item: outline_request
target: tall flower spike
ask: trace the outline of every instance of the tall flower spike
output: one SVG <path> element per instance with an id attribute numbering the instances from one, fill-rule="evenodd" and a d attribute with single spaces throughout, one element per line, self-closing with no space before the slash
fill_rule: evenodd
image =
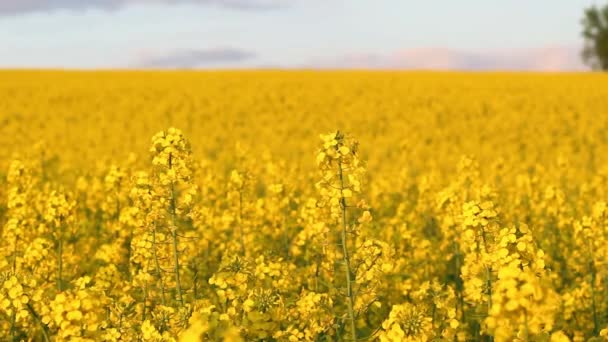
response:
<path id="1" fill-rule="evenodd" d="M 184 304 L 180 274 L 180 264 L 178 243 L 178 221 L 192 209 L 192 199 L 196 189 L 191 182 L 192 172 L 191 150 L 190 145 L 183 135 L 181 131 L 175 128 L 169 128 L 168 130 L 157 133 L 152 139 L 153 144 L 150 150 L 153 154 L 152 164 L 154 165 L 159 186 L 159 194 L 168 204 L 167 210 L 169 215 L 167 224 L 172 238 L 173 266 L 173 271 L 175 278 L 177 296 L 180 306 Z"/>
<path id="2" fill-rule="evenodd" d="M 317 163 L 322 175 L 321 181 L 317 183 L 323 202 L 330 207 L 331 216 L 339 222 L 341 227 L 341 243 L 346 286 L 346 305 L 351 337 L 353 341 L 357 341 L 356 317 L 354 307 L 354 293 L 353 288 L 355 281 L 355 273 L 351 264 L 351 251 L 349 251 L 349 240 L 346 233 L 350 233 L 347 215 L 348 202 L 352 200 L 353 195 L 361 191 L 360 185 L 362 176 L 365 171 L 358 157 L 358 143 L 341 132 L 337 132 L 319 136 L 323 141 L 323 145 L 317 156 Z"/>

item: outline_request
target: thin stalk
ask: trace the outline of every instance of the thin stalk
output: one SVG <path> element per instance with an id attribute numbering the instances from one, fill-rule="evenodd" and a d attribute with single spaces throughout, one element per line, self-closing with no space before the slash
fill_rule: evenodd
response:
<path id="1" fill-rule="evenodd" d="M 486 274 L 487 280 L 486 280 L 488 291 L 488 306 L 487 304 L 488 314 L 489 314 L 491 310 L 492 304 L 492 267 L 487 267 L 486 265 Z M 486 235 L 485 231 L 482 227 L 481 232 L 482 230 L 482 236 L 484 248 L 485 252 L 488 253 L 488 249 Z M 489 341 L 494 341 L 494 337 L 493 336 L 489 336 Z"/>
<path id="2" fill-rule="evenodd" d="M 176 288 L 178 296 L 178 301 L 180 302 L 180 306 L 183 306 L 183 298 L 180 277 L 179 253 L 178 250 L 177 224 L 176 211 L 176 202 L 175 189 L 174 182 L 171 182 L 171 200 L 170 207 L 172 222 L 172 227 L 171 231 L 172 239 L 172 244 L 174 260 L 174 269 L 176 285 Z M 173 168 L 172 167 L 172 156 L 173 155 L 169 154 L 169 169 Z"/>
<path id="3" fill-rule="evenodd" d="M 433 304 L 432 307 L 432 328 L 435 329 L 436 315 L 436 313 L 437 309 L 435 304 Z"/>
<path id="4" fill-rule="evenodd" d="M 174 265 L 175 265 L 174 270 L 175 274 L 176 288 L 178 296 L 178 302 L 179 300 L 181 306 L 183 306 L 183 298 L 181 286 L 180 275 L 180 270 L 178 250 L 177 248 L 178 244 L 177 235 L 176 231 L 173 231 L 172 234 L 173 239 L 173 243 Z"/>
<path id="5" fill-rule="evenodd" d="M 62 276 L 63 264 L 62 260 L 63 248 L 63 243 L 61 235 L 59 238 L 57 250 L 58 265 L 57 274 L 57 280 L 56 278 L 57 287 L 58 291 L 62 292 Z"/>
<path id="6" fill-rule="evenodd" d="M 16 336 L 16 325 L 15 327 L 16 321 L 16 313 L 14 309 L 13 312 L 11 315 L 11 322 L 10 329 L 11 341 L 17 341 Z"/>
<path id="7" fill-rule="evenodd" d="M 593 317 L 594 323 L 594 328 L 593 332 L 596 337 L 599 333 L 599 320 L 597 312 L 596 302 L 595 297 L 596 297 L 595 292 L 595 284 L 597 275 L 593 257 L 594 253 L 593 243 L 588 239 L 587 245 L 589 252 L 589 260 L 588 264 L 589 270 L 591 274 L 591 282 L 590 286 L 591 288 L 592 310 Z"/>
<path id="8" fill-rule="evenodd" d="M 320 261 L 319 258 L 316 258 L 316 262 L 315 267 L 316 265 L 315 272 L 315 292 L 319 292 L 319 284 L 320 268 L 320 264 L 319 266 Z"/>
<path id="9" fill-rule="evenodd" d="M 205 259 L 205 274 L 208 274 L 210 269 L 211 269 L 210 264 L 210 244 L 208 240 L 206 242 L 206 248 L 204 253 Z"/>
<path id="10" fill-rule="evenodd" d="M 528 321 L 527 312 L 524 312 L 525 326 L 525 335 L 524 333 L 525 340 L 526 342 L 529 341 L 529 330 Z"/>
<path id="11" fill-rule="evenodd" d="M 244 229 L 242 221 L 243 221 L 243 194 L 241 189 L 239 189 L 239 206 L 238 225 L 239 237 L 241 248 L 241 252 L 244 256 L 246 252 L 245 246 L 244 233 Z"/>
<path id="12" fill-rule="evenodd" d="M 145 283 L 143 289 L 143 300 L 142 317 L 142 321 L 143 323 L 146 319 L 146 311 L 147 293 L 147 283 Z"/>
<path id="13" fill-rule="evenodd" d="M 490 312 L 492 305 L 492 286 L 491 271 L 492 271 L 491 267 L 486 267 L 487 286 L 488 288 L 488 313 Z"/>
<path id="14" fill-rule="evenodd" d="M 284 209 L 282 223 L 282 235 L 285 252 L 285 255 L 286 259 L 290 259 L 289 241 L 287 227 L 288 207 L 285 207 Z"/>
<path id="15" fill-rule="evenodd" d="M 148 297 L 147 285 L 148 285 L 147 281 L 145 281 L 142 288 L 143 292 L 143 303 L 142 314 L 142 318 L 141 322 L 143 323 L 146 319 L 146 313 L 147 315 L 146 309 L 147 295 Z M 146 265 L 146 269 L 148 269 L 149 265 L 149 261 L 147 261 Z"/>
<path id="16" fill-rule="evenodd" d="M 161 289 L 161 299 L 163 306 L 166 306 L 165 293 L 165 286 L 162 277 L 161 269 L 159 264 L 158 257 L 156 251 L 156 245 L 155 228 L 152 232 L 152 249 L 155 266 L 156 273 Z"/>
<path id="17" fill-rule="evenodd" d="M 114 216 L 114 220 L 118 221 L 118 220 L 120 216 L 120 206 L 119 195 L 118 190 L 115 190 L 115 208 L 116 212 Z"/>
<path id="18" fill-rule="evenodd" d="M 199 273 L 197 269 L 196 268 L 193 272 L 193 292 L 194 298 L 195 300 L 198 296 L 198 291 L 197 286 L 198 288 L 198 283 Z"/>
<path id="19" fill-rule="evenodd" d="M 465 310 L 464 305 L 463 286 L 463 282 L 459 272 L 461 267 L 460 262 L 460 248 L 457 242 L 454 243 L 455 253 L 455 268 L 456 268 L 455 272 L 456 276 L 455 279 L 456 291 L 458 300 L 456 304 L 456 308 L 460 307 L 461 314 L 461 318 L 462 322 L 466 322 Z"/>
<path id="20" fill-rule="evenodd" d="M 490 266 L 491 267 L 486 267 L 486 273 L 487 281 L 486 279 L 488 290 L 488 312 L 489 314 L 492 304 L 492 267 Z M 484 248 L 484 252 L 488 253 L 488 249 L 486 235 L 485 231 L 482 227 L 481 232 L 482 230 L 482 236 Z"/>
<path id="21" fill-rule="evenodd" d="M 133 239 L 133 231 L 131 228 L 128 239 L 124 243 L 127 253 L 126 261 L 127 260 L 131 260 L 132 250 L 131 243 Z M 132 265 L 129 261 L 127 264 L 126 262 L 127 270 L 127 274 L 129 282 L 133 280 L 133 273 L 131 270 Z M 146 269 L 148 268 L 147 266 Z"/>
<path id="22" fill-rule="evenodd" d="M 350 322 L 351 336 L 353 341 L 357 341 L 357 336 L 355 320 L 354 309 L 352 284 L 353 280 L 351 280 L 351 271 L 350 258 L 347 243 L 347 229 L 346 200 L 343 193 L 344 187 L 344 180 L 342 166 L 341 162 L 338 162 L 339 172 L 339 177 L 341 185 L 341 200 L 342 222 L 341 240 L 343 256 L 343 261 L 345 265 L 345 275 L 346 282 L 348 315 Z"/>
<path id="23" fill-rule="evenodd" d="M 28 309 L 36 321 L 39 325 L 41 329 L 43 336 L 45 342 L 49 342 L 50 338 L 47 330 L 48 328 L 42 321 L 39 314 L 36 312 L 30 303 L 27 303 L 26 305 Z"/>
<path id="24" fill-rule="evenodd" d="M 16 269 L 17 253 L 18 235 L 15 235 L 15 237 L 13 247 L 13 255 L 12 270 L 12 274 L 15 275 L 16 273 Z"/>
<path id="25" fill-rule="evenodd" d="M 594 335 L 597 336 L 599 332 L 599 321 L 597 312 L 595 291 L 596 271 L 592 260 L 589 264 L 591 273 L 591 290 L 592 308 L 594 324 Z"/>

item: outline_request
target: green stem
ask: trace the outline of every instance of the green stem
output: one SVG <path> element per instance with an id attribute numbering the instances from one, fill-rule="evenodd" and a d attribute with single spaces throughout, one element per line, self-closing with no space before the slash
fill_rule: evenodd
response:
<path id="1" fill-rule="evenodd" d="M 28 309 L 36 321 L 39 325 L 41 329 L 43 336 L 45 342 L 49 342 L 50 338 L 47 330 L 48 328 L 42 321 L 39 314 L 36 312 L 30 303 L 27 303 L 26 305 Z"/>
<path id="2" fill-rule="evenodd" d="M 342 223 L 341 240 L 343 256 L 343 261 L 345 265 L 345 275 L 346 282 L 348 315 L 350 322 L 351 336 L 353 341 L 357 341 L 357 336 L 354 311 L 354 305 L 352 285 L 353 280 L 351 280 L 351 269 L 350 260 L 347 243 L 347 227 L 346 204 L 346 200 L 343 193 L 344 188 L 344 177 L 341 162 L 338 162 L 339 172 L 339 177 L 341 185 L 340 189 L 341 193 L 341 198 L 340 202 L 342 214 Z"/>
<path id="3" fill-rule="evenodd" d="M 174 269 L 176 285 L 176 289 L 180 306 L 183 306 L 183 298 L 180 277 L 180 272 L 179 255 L 178 248 L 177 225 L 176 205 L 175 186 L 173 180 L 171 183 L 171 198 L 170 207 L 172 222 L 171 234 L 172 236 L 172 245 L 174 260 Z M 169 154 L 169 169 L 173 168 L 172 167 L 172 156 L 173 155 Z"/>
<path id="4" fill-rule="evenodd" d="M 529 328 L 528 323 L 527 312 L 524 312 L 525 326 L 525 335 L 524 333 L 525 340 L 526 342 L 529 341 Z"/>
<path id="5" fill-rule="evenodd" d="M 592 310 L 593 317 L 594 323 L 594 328 L 593 332 L 596 337 L 599 333 L 599 319 L 598 317 L 595 297 L 595 284 L 597 275 L 593 257 L 594 253 L 593 243 L 591 239 L 587 239 L 587 246 L 589 253 L 589 261 L 588 265 L 591 276 L 591 282 L 590 286 L 591 288 Z"/>
<path id="6" fill-rule="evenodd" d="M 166 306 L 165 293 L 165 288 L 162 276 L 160 265 L 158 260 L 158 256 L 156 250 L 156 245 L 155 228 L 152 232 L 152 249 L 155 266 L 156 273 L 161 289 L 161 299 L 163 306 Z"/>
<path id="7" fill-rule="evenodd" d="M 595 291 L 596 271 L 593 262 L 592 260 L 589 264 L 591 273 L 591 292 L 592 306 L 594 325 L 594 335 L 597 336 L 599 332 L 599 321 L 597 311 L 595 295 Z"/>
<path id="8" fill-rule="evenodd" d="M 488 295 L 488 302 L 487 306 L 488 314 L 489 315 L 491 310 L 492 304 L 492 268 L 491 266 L 487 266 L 485 267 L 486 271 L 486 280 Z M 482 226 L 481 230 L 482 234 L 483 245 L 485 253 L 488 253 L 488 245 L 486 237 L 486 233 Z M 494 341 L 494 337 L 493 336 L 489 336 L 489 341 Z"/>
<path id="9" fill-rule="evenodd" d="M 239 189 L 239 209 L 238 222 L 239 238 L 241 247 L 241 251 L 242 255 L 245 255 L 246 251 L 245 246 L 244 233 L 244 229 L 242 221 L 243 221 L 243 194 L 241 189 Z"/>
<path id="10" fill-rule="evenodd" d="M 455 277 L 456 293 L 458 300 L 456 303 L 457 312 L 460 306 L 461 318 L 462 322 L 466 322 L 465 310 L 464 303 L 463 286 L 463 282 L 460 274 L 461 274 L 460 267 L 461 269 L 460 261 L 460 257 L 461 257 L 459 244 L 456 242 L 454 243 L 455 255 Z"/>
<path id="11" fill-rule="evenodd" d="M 148 292 L 147 289 L 147 282 L 146 280 L 142 289 L 143 291 L 143 303 L 142 314 L 142 318 L 141 322 L 143 323 L 146 319 L 146 305 Z M 149 265 L 149 262 L 148 263 Z"/>
<path id="12" fill-rule="evenodd" d="M 16 335 L 16 325 L 15 327 L 16 321 L 16 313 L 14 309 L 11 315 L 11 322 L 10 329 L 11 341 L 17 342 Z"/>
<path id="13" fill-rule="evenodd" d="M 144 294 L 143 299 L 142 317 L 142 321 L 143 323 L 146 319 L 146 311 L 147 293 L 147 288 L 146 290 L 147 285 L 148 284 L 146 284 L 143 289 Z"/>
<path id="14" fill-rule="evenodd" d="M 198 283 L 199 273 L 198 269 L 194 269 L 193 274 L 193 294 L 195 300 L 198 296 Z"/>
<path id="15" fill-rule="evenodd" d="M 287 228 L 288 209 L 287 205 L 283 210 L 283 218 L 282 222 L 283 242 L 285 251 L 285 255 L 286 259 L 290 259 L 290 255 L 289 240 Z"/>
<path id="16" fill-rule="evenodd" d="M 174 265 L 175 278 L 176 284 L 176 288 L 180 305 L 183 306 L 183 298 L 180 277 L 180 268 L 178 250 L 178 245 L 177 234 L 175 230 L 173 230 L 172 233 L 173 243 Z"/>
<path id="17" fill-rule="evenodd" d="M 488 292 L 488 313 L 489 313 L 492 306 L 492 267 L 490 266 L 486 266 L 486 272 Z M 488 248 L 485 230 L 483 228 L 481 229 L 483 242 L 485 252 L 488 253 Z"/>
<path id="18" fill-rule="evenodd" d="M 488 290 L 488 313 L 490 312 L 492 305 L 492 281 L 491 276 L 492 268 L 490 267 L 486 267 L 487 284 Z"/>
<path id="19" fill-rule="evenodd" d="M 61 235 L 58 242 L 57 252 L 58 264 L 57 274 L 57 278 L 56 283 L 57 281 L 57 287 L 58 291 L 62 292 L 62 276 L 63 264 L 62 260 L 63 248 L 63 243 Z"/>
<path id="20" fill-rule="evenodd" d="M 16 273 L 17 254 L 18 235 L 15 235 L 14 243 L 13 248 L 13 255 L 12 270 L 12 274 L 15 275 Z"/>

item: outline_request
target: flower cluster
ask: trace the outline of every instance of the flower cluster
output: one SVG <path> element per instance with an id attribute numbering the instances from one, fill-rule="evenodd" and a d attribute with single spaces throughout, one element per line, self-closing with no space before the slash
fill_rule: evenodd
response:
<path id="1" fill-rule="evenodd" d="M 150 158 L 129 157 L 122 160 L 101 160 L 88 168 L 74 169 L 50 153 L 52 149 L 42 144 L 31 152 L 15 156 L 0 176 L 0 310 L 0 335 L 9 340 L 56 341 L 534 341 L 602 341 L 608 337 L 608 263 L 608 166 L 591 165 L 592 174 L 562 156 L 550 164 L 538 153 L 532 164 L 527 144 L 502 156 L 470 155 L 454 161 L 443 154 L 451 148 L 437 149 L 437 159 L 425 153 L 429 147 L 444 146 L 440 139 L 418 139 L 423 130 L 414 130 L 384 153 L 383 143 L 361 132 L 362 143 L 378 143 L 367 158 L 352 135 L 337 131 L 322 135 L 315 161 L 293 163 L 293 158 L 258 150 L 238 142 L 233 153 L 224 144 L 220 150 L 210 141 L 198 155 L 180 130 L 171 128 L 152 136 Z M 506 146 L 487 146 L 497 138 L 484 135 L 477 146 L 455 151 L 508 151 Z M 284 141 L 285 151 L 313 151 L 312 142 Z M 436 116 L 447 137 L 456 124 Z M 389 128 L 380 123 L 369 129 L 377 133 Z M 400 170 L 389 171 L 393 161 Z"/>

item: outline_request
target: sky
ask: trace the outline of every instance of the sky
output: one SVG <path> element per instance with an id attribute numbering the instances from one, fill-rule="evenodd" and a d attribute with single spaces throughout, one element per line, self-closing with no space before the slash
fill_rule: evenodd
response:
<path id="1" fill-rule="evenodd" d="M 582 45 L 580 20 L 584 9 L 598 2 L 590 0 L 450 0 L 438 1 L 402 0 L 0 0 L 0 68 L 64 68 L 85 69 L 144 68 L 149 69 L 204 68 L 306 68 L 512 70 L 565 71 L 585 69 L 579 58 Z"/>

